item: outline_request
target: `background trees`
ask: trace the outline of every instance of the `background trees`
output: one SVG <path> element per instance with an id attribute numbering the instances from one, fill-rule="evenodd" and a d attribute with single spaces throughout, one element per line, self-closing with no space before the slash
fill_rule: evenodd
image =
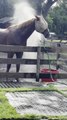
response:
<path id="1" fill-rule="evenodd" d="M 0 0 L 0 28 L 4 28 L 9 26 L 10 24 L 11 18 L 9 17 L 12 17 L 14 13 L 14 8 L 11 0 Z"/>
<path id="2" fill-rule="evenodd" d="M 66 40 L 67 38 L 66 39 L 67 35 L 67 5 L 66 1 L 62 1 L 64 2 L 58 6 L 57 6 L 49 11 L 49 13 L 47 17 L 48 23 L 49 23 L 49 27 L 51 31 L 56 33 L 57 34 L 59 38 L 64 39 L 64 36 Z"/>
<path id="3" fill-rule="evenodd" d="M 7 17 L 9 17 L 13 16 L 14 10 L 13 5 L 11 1 L 12 0 L 1 0 L 0 3 L 0 18 Z"/>

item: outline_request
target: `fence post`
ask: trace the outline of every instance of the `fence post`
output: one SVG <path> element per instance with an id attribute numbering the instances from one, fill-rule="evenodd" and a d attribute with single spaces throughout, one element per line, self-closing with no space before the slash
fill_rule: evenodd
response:
<path id="1" fill-rule="evenodd" d="M 36 81 L 39 82 L 39 78 L 40 68 L 40 63 L 41 51 L 41 47 L 39 47 L 41 46 L 37 47 L 37 59 L 36 72 Z"/>
<path id="2" fill-rule="evenodd" d="M 59 68 L 58 59 L 60 58 L 60 54 L 58 53 L 60 53 L 60 49 L 58 49 L 62 46 L 61 45 L 59 42 L 57 45 L 57 62 L 56 67 L 57 71 Z"/>

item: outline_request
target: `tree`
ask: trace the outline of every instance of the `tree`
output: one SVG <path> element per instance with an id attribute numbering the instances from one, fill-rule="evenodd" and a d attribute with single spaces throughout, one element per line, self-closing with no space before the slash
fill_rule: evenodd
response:
<path id="1" fill-rule="evenodd" d="M 63 1 L 61 0 L 44 0 L 44 2 L 42 4 L 42 13 L 45 18 L 47 16 L 50 9 L 52 5 L 53 5 L 57 2 L 61 3 Z"/>
<path id="2" fill-rule="evenodd" d="M 3 28 L 8 27 L 10 24 L 10 17 L 12 17 L 14 13 L 14 8 L 12 2 L 9 0 L 1 0 L 0 3 L 0 27 Z M 3 18 L 3 19 L 2 20 L 2 18 Z"/>
<path id="3" fill-rule="evenodd" d="M 10 0 L 1 0 L 0 3 L 0 18 L 7 17 L 12 17 L 14 12 L 14 8 L 13 5 Z"/>
<path id="4" fill-rule="evenodd" d="M 43 14 L 44 17 L 46 17 L 50 8 L 54 3 L 58 1 L 59 0 L 28 0 L 26 1 L 30 1 L 29 2 L 32 6 L 33 7 L 34 7 L 38 15 L 39 14 Z"/>
<path id="5" fill-rule="evenodd" d="M 65 34 L 67 31 L 67 3 L 66 5 L 64 0 L 63 3 L 61 5 L 54 8 L 50 11 L 48 17 L 47 18 L 49 25 L 50 30 L 54 32 L 58 35 L 58 37 L 63 39 L 65 35 Z"/>
<path id="6" fill-rule="evenodd" d="M 48 0 L 45 2 L 44 0 L 44 3 L 42 5 L 42 13 L 44 17 L 46 17 L 50 8 L 54 3 L 58 1 L 59 0 Z"/>

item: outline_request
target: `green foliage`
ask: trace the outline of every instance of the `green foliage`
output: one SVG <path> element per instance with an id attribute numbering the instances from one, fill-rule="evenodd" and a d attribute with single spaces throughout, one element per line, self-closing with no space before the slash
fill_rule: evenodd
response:
<path id="1" fill-rule="evenodd" d="M 54 32 L 59 36 L 62 38 L 63 38 L 67 30 L 67 3 L 66 5 L 64 1 L 61 5 L 54 8 L 49 12 L 49 14 L 47 18 L 49 25 L 50 31 Z"/>
<path id="2" fill-rule="evenodd" d="M 32 120 L 40 120 L 41 118 L 41 116 L 33 114 L 26 114 L 22 117 L 25 119 Z M 44 116 L 44 118 L 45 118 L 45 117 Z"/>
<path id="3" fill-rule="evenodd" d="M 15 112 L 17 111 L 11 106 L 10 105 L 8 102 L 6 96 L 5 98 L 5 93 L 4 92 L 0 92 L 0 119 L 5 118 L 5 119 L 10 118 L 16 118 L 21 116 Z"/>

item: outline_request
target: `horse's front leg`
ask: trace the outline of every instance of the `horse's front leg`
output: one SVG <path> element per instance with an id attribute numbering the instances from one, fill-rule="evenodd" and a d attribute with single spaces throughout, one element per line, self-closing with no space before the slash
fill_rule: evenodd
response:
<path id="1" fill-rule="evenodd" d="M 14 53 L 8 53 L 7 58 L 13 58 Z M 7 64 L 7 68 L 6 72 L 10 72 L 9 71 L 11 67 L 11 64 Z"/>
<path id="2" fill-rule="evenodd" d="M 14 53 L 8 53 L 7 56 L 7 58 L 13 58 Z M 10 72 L 9 71 L 11 67 L 11 64 L 7 64 L 7 68 L 6 72 Z M 8 81 L 8 78 L 5 79 Z"/>
<path id="3" fill-rule="evenodd" d="M 21 59 L 23 54 L 24 53 L 16 53 L 16 57 L 17 59 Z M 16 72 L 19 72 L 20 68 L 20 64 L 16 64 Z M 17 82 L 19 82 L 19 80 L 20 79 L 16 78 Z"/>

